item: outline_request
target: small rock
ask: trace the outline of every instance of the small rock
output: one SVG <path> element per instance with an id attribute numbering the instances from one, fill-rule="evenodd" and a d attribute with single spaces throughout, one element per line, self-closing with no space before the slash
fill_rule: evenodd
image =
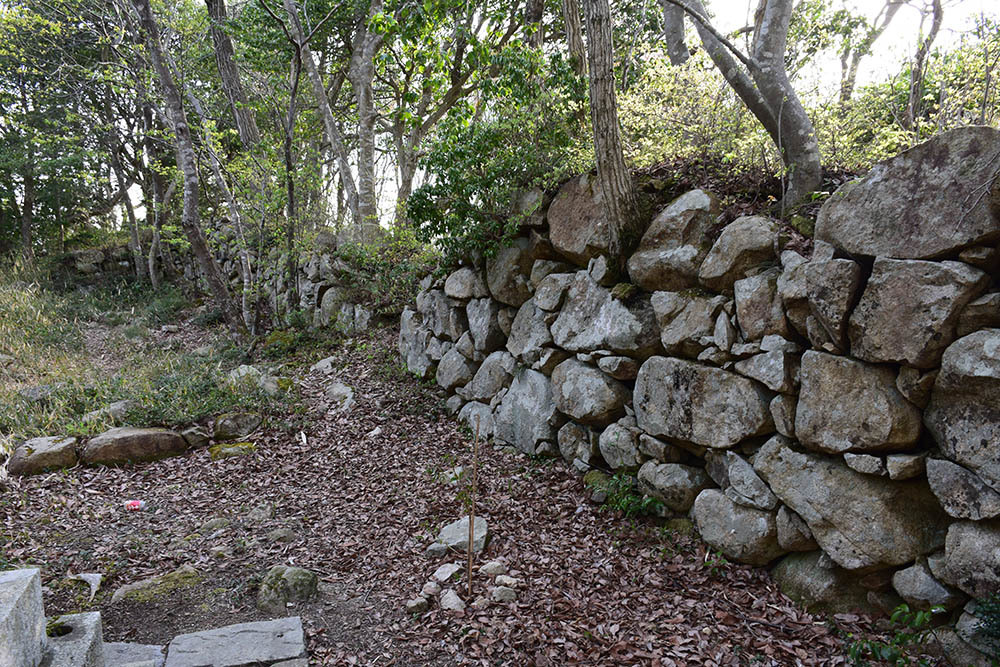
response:
<path id="1" fill-rule="evenodd" d="M 197 532 L 202 535 L 210 535 L 229 526 L 231 522 L 228 518 L 222 517 L 215 517 L 205 522 L 199 527 Z"/>
<path id="2" fill-rule="evenodd" d="M 513 588 L 518 586 L 520 582 L 515 578 L 502 574 L 495 577 L 495 583 L 499 586 Z"/>
<path id="3" fill-rule="evenodd" d="M 287 604 L 312 599 L 317 594 L 318 586 L 318 578 L 316 574 L 306 569 L 281 565 L 276 565 L 269 569 L 260 585 L 257 598 L 257 606 L 261 609 L 270 613 L 281 614 L 285 613 Z"/>
<path id="4" fill-rule="evenodd" d="M 234 443 L 222 443 L 209 447 L 210 458 L 214 461 L 222 459 L 243 456 L 251 454 L 256 451 L 256 444 L 249 442 L 238 442 Z"/>
<path id="5" fill-rule="evenodd" d="M 429 603 L 427 599 L 423 597 L 417 597 L 407 601 L 405 606 L 408 614 L 420 614 L 425 612 L 429 607 Z"/>
<path id="6" fill-rule="evenodd" d="M 245 438 L 259 428 L 263 420 L 262 416 L 256 413 L 240 412 L 221 414 L 216 420 L 214 426 L 214 437 L 216 441 L 227 441 Z"/>
<path id="7" fill-rule="evenodd" d="M 507 571 L 506 565 L 500 561 L 494 560 L 484 564 L 479 568 L 479 572 L 488 576 L 504 575 Z"/>
<path id="8" fill-rule="evenodd" d="M 330 356 L 317 362 L 310 367 L 311 371 L 319 372 L 327 375 L 331 374 L 335 371 L 336 357 Z"/>
<path id="9" fill-rule="evenodd" d="M 432 575 L 432 579 L 441 583 L 445 583 L 453 579 L 458 579 L 461 575 L 462 565 L 455 563 L 446 563 L 438 567 Z"/>
<path id="10" fill-rule="evenodd" d="M 421 596 L 431 597 L 439 595 L 441 591 L 441 585 L 436 581 L 431 580 L 425 583 L 421 590 Z"/>
<path id="11" fill-rule="evenodd" d="M 448 589 L 443 591 L 440 597 L 439 602 L 441 609 L 448 611 L 455 611 L 459 612 L 464 611 L 466 606 L 465 604 L 453 589 Z"/>
<path id="12" fill-rule="evenodd" d="M 328 386 L 325 391 L 326 398 L 331 402 L 330 413 L 345 413 L 350 412 L 355 403 L 353 389 L 338 381 L 335 381 Z"/>
<path id="13" fill-rule="evenodd" d="M 7 469 L 10 474 L 25 476 L 41 473 L 47 470 L 71 467 L 77 464 L 76 444 L 77 438 L 55 436 L 36 438 L 26 441 L 15 449 L 8 462 Z"/>
<path id="14" fill-rule="evenodd" d="M 490 597 L 495 602 L 514 602 L 517 598 L 517 592 L 512 588 L 505 586 L 495 586 L 490 591 Z"/>
<path id="15" fill-rule="evenodd" d="M 270 520 L 274 515 L 274 506 L 270 503 L 264 502 L 250 509 L 245 516 L 246 521 L 253 523 L 260 523 Z"/>
<path id="16" fill-rule="evenodd" d="M 433 557 L 442 555 L 449 550 L 468 551 L 469 525 L 469 518 L 466 516 L 442 528 L 435 541 L 427 548 L 426 555 Z M 489 535 L 488 525 L 485 518 L 478 516 L 475 519 L 472 551 L 478 552 L 485 548 Z"/>
<path id="17" fill-rule="evenodd" d="M 473 602 L 471 606 L 475 608 L 480 609 L 487 607 L 490 603 L 489 599 L 484 596 L 479 596 Z"/>
<path id="18" fill-rule="evenodd" d="M 181 329 L 176 325 L 168 325 L 170 324 L 161 326 L 161 332 L 169 334 L 178 333 Z"/>
<path id="19" fill-rule="evenodd" d="M 862 454 L 844 453 L 844 460 L 848 467 L 858 472 L 871 475 L 884 476 L 887 474 L 887 469 L 884 461 L 881 457 L 867 454 Z"/>
<path id="20" fill-rule="evenodd" d="M 920 476 L 925 472 L 926 458 L 926 454 L 891 454 L 886 457 L 886 465 L 890 479 L 895 480 L 905 480 Z"/>
<path id="21" fill-rule="evenodd" d="M 280 542 L 287 543 L 296 541 L 298 538 L 297 534 L 292 530 L 286 527 L 277 528 L 267 533 L 266 537 L 269 542 Z"/>
<path id="22" fill-rule="evenodd" d="M 81 574 L 72 575 L 66 578 L 75 581 L 80 581 L 85 583 L 88 585 L 90 593 L 88 602 L 92 602 L 101 585 L 103 579 L 103 575 L 98 573 L 79 573 Z"/>
<path id="23" fill-rule="evenodd" d="M 180 435 L 187 443 L 190 449 L 196 449 L 204 447 L 210 443 L 211 435 L 209 431 L 204 427 L 199 425 L 192 425 L 180 431 Z"/>

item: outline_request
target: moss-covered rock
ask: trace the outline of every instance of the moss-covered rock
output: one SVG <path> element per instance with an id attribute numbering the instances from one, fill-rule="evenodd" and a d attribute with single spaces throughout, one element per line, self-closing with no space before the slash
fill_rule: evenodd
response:
<path id="1" fill-rule="evenodd" d="M 112 603 L 125 599 L 140 602 L 146 602 L 169 595 L 172 591 L 199 585 L 203 579 L 202 575 L 190 565 L 185 565 L 169 573 L 153 577 L 122 586 L 116 590 L 112 597 Z"/>
<path id="2" fill-rule="evenodd" d="M 279 614 L 284 614 L 288 603 L 311 600 L 317 594 L 318 586 L 318 578 L 316 574 L 303 568 L 277 565 L 269 569 L 261 583 L 258 593 L 257 604 L 259 608 L 270 613 Z"/>
<path id="3" fill-rule="evenodd" d="M 210 456 L 212 460 L 217 460 L 225 458 L 248 455 L 256 451 L 256 444 L 249 442 L 239 442 L 235 443 L 222 443 L 211 446 L 209 449 Z"/>

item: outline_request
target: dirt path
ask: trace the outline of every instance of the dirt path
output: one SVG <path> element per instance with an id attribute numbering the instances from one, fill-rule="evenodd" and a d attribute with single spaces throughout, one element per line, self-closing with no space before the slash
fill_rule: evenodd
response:
<path id="1" fill-rule="evenodd" d="M 206 449 L 160 462 L 119 469 L 80 469 L 16 481 L 0 494 L 0 522 L 5 540 L 2 566 L 30 563 L 42 566 L 49 614 L 96 608 L 104 615 L 106 640 L 164 642 L 177 633 L 267 617 L 255 608 L 256 583 L 271 564 L 291 564 L 317 571 L 323 583 L 319 600 L 288 610 L 303 617 L 310 638 L 311 664 L 648 664 L 653 665 L 846 664 L 844 642 L 839 633 L 869 628 L 865 618 L 838 616 L 839 631 L 822 619 L 799 611 L 776 590 L 765 571 L 723 562 L 692 537 L 664 529 L 652 520 L 629 520 L 591 504 L 580 478 L 558 461 L 536 461 L 486 445 L 482 454 L 479 513 L 487 518 L 494 537 L 476 564 L 500 558 L 521 582 L 518 600 L 453 614 L 435 608 L 414 619 L 402 609 L 439 565 L 462 557 L 426 558 L 422 553 L 438 528 L 462 514 L 457 490 L 441 474 L 469 458 L 470 440 L 443 411 L 443 398 L 434 387 L 419 384 L 398 370 L 392 329 L 335 348 L 337 379 L 355 388 L 357 404 L 348 415 L 326 413 L 323 389 L 331 379 L 313 371 L 298 378 L 310 426 L 300 432 L 272 422 L 258 438 L 255 455 L 212 462 Z M 146 602 L 109 601 L 117 586 L 190 564 L 204 576 L 201 583 Z M 65 576 L 75 572 L 104 572 L 105 586 L 93 604 Z M 150 511 L 125 513 L 120 504 L 131 497 L 147 500 Z M 487 594 L 488 577 L 476 575 L 471 598 Z M 218 517 L 231 523 L 199 532 L 199 527 Z M 468 602 L 464 577 L 458 588 Z"/>

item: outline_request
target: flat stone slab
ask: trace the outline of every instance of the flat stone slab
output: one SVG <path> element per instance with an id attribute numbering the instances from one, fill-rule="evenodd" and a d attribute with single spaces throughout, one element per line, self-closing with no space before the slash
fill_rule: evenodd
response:
<path id="1" fill-rule="evenodd" d="M 9 571 L 0 572 L 0 638 L 5 638 L 0 643 L 0 665 L 22 665 L 26 667 L 34 667 L 41 662 L 43 642 L 46 638 L 44 614 L 39 569 L 21 569 Z"/>
<path id="2" fill-rule="evenodd" d="M 165 667 L 240 667 L 249 665 L 268 664 L 302 657 L 306 651 L 302 625 L 300 617 L 288 617 L 275 620 L 238 624 L 201 632 L 179 635 L 169 643 Z"/>
<path id="3" fill-rule="evenodd" d="M 103 632 L 100 612 L 87 612 L 61 616 L 51 624 L 56 631 L 55 635 L 49 638 L 49 655 L 46 662 L 46 667 L 106 667 L 103 651 Z M 58 634 L 63 631 L 67 634 Z"/>
<path id="4" fill-rule="evenodd" d="M 104 644 L 104 655 L 106 667 L 131 667 L 139 665 L 150 664 L 154 667 L 163 667 L 165 660 L 165 646 L 118 642 L 109 642 Z"/>

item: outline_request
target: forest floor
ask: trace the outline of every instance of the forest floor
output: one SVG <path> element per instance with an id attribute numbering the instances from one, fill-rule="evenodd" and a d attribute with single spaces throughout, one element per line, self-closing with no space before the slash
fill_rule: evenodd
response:
<path id="1" fill-rule="evenodd" d="M 428 559 L 423 553 L 441 526 L 463 516 L 462 485 L 448 483 L 446 471 L 471 464 L 472 437 L 444 412 L 444 396 L 435 386 L 409 377 L 397 361 L 395 328 L 390 325 L 352 339 L 338 338 L 282 361 L 282 374 L 295 378 L 296 396 L 252 438 L 258 447 L 252 455 L 212 461 L 206 448 L 163 461 L 118 468 L 75 468 L 34 477 L 6 480 L 0 488 L 0 569 L 29 565 L 42 567 L 47 614 L 100 610 L 106 641 L 165 643 L 175 634 L 270 617 L 255 607 L 256 586 L 272 564 L 306 567 L 320 575 L 320 597 L 287 610 L 302 617 L 307 632 L 311 664 L 708 665 L 846 665 L 849 637 L 877 636 L 873 620 L 856 615 L 819 616 L 805 613 L 779 592 L 765 570 L 729 563 L 677 523 L 649 517 L 631 518 L 592 503 L 580 476 L 557 460 L 534 460 L 487 443 L 480 450 L 477 513 L 488 520 L 492 538 L 475 565 L 499 559 L 519 581 L 517 601 L 447 613 L 434 605 L 424 614 L 409 616 L 404 608 L 442 562 L 465 563 L 463 554 Z M 151 599 L 111 601 L 112 592 L 122 585 L 184 566 L 193 566 L 200 577 Z M 105 323 L 84 327 L 86 353 L 108 373 L 119 371 L 123 340 Z M 142 343 L 186 352 L 220 339 L 218 334 L 185 318 L 176 333 L 155 332 Z M 334 378 L 354 388 L 356 405 L 346 414 L 329 413 L 323 391 Z M 474 571 L 471 597 L 464 571 L 456 589 L 467 602 L 487 593 L 490 578 Z M 94 601 L 68 574 L 100 572 L 105 579 Z M 333 354 L 334 375 L 308 370 L 311 363 Z M 124 511 L 125 499 L 144 499 L 146 511 Z"/>

